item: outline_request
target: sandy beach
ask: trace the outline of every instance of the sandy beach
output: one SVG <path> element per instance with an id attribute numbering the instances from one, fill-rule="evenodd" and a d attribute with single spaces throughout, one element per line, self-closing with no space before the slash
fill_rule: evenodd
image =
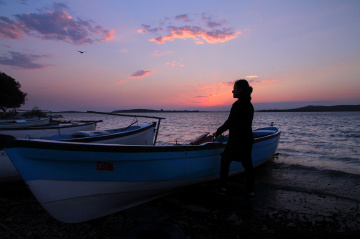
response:
<path id="1" fill-rule="evenodd" d="M 233 177 L 229 183 L 229 193 L 225 196 L 214 193 L 212 189 L 216 182 L 209 183 L 186 188 L 154 201 L 111 215 L 87 222 L 75 224 L 66 224 L 55 220 L 42 208 L 23 183 L 17 183 L 0 185 L 1 192 L 0 201 L 1 205 L 0 214 L 0 238 L 110 238 L 114 239 L 121 238 L 187 238 L 293 238 L 357 238 L 360 234 L 360 216 L 359 203 L 348 198 L 343 198 L 330 194 L 316 193 L 304 190 L 295 189 L 290 182 L 286 185 L 273 184 L 271 180 L 273 163 L 269 162 L 268 164 L 257 169 L 256 197 L 253 201 L 247 200 L 236 188 L 244 182 L 244 175 Z"/>

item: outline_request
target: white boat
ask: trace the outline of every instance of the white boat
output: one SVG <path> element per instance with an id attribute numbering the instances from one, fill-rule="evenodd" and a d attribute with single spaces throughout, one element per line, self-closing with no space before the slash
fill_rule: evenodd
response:
<path id="1" fill-rule="evenodd" d="M 60 125 L 56 124 L 48 126 L 39 126 L 10 128 L 0 129 L 0 134 L 6 135 L 10 135 L 17 138 L 30 138 L 47 137 L 55 135 L 62 135 L 60 134 L 68 135 L 80 131 L 84 131 L 95 130 L 96 123 L 92 122 L 86 123 L 80 123 Z M 0 145 L 0 182 L 4 182 L 17 181 L 21 180 L 21 177 Z"/>
<path id="2" fill-rule="evenodd" d="M 0 130 L 4 129 L 13 128 L 21 128 L 35 126 L 45 125 L 50 123 L 51 118 L 49 117 L 45 118 L 39 118 L 21 119 L 16 119 L 0 120 Z"/>
<path id="3" fill-rule="evenodd" d="M 124 128 L 105 130 L 78 131 L 71 134 L 58 134 L 46 137 L 41 137 L 41 139 L 54 140 L 58 140 L 70 142 L 87 142 L 85 143 L 94 142 L 108 144 L 118 144 L 149 145 L 153 145 L 154 141 L 155 128 L 156 124 L 154 121 L 154 123 L 141 125 L 135 125 Z M 21 180 L 21 177 L 11 161 L 6 154 L 4 150 L 0 150 L 0 182 L 5 183 L 3 182 L 17 181 Z M 35 137 L 27 137 L 30 138 L 37 138 Z"/>
<path id="4" fill-rule="evenodd" d="M 222 143 L 205 143 L 200 145 L 144 146 L 64 142 L 33 139 L 15 139 L 8 136 L 1 136 L 0 140 L 6 144 L 4 148 L 31 191 L 46 211 L 59 221 L 70 223 L 77 223 L 97 218 L 135 206 L 162 196 L 182 187 L 212 180 L 218 179 L 220 168 L 220 154 L 226 145 Z M 260 165 L 273 157 L 278 145 L 281 131 L 275 127 L 268 127 L 253 131 L 256 137 L 252 153 L 254 167 Z M 229 175 L 233 175 L 243 172 L 242 164 L 238 162 L 232 162 Z"/>
<path id="5" fill-rule="evenodd" d="M 57 140 L 69 142 L 84 142 L 89 143 L 93 142 L 105 144 L 113 144 L 136 145 L 154 145 L 154 139 L 156 123 L 154 121 L 153 123 L 141 125 L 133 125 L 128 127 L 115 129 L 103 130 L 78 131 L 70 135 L 63 134 L 46 137 L 42 137 L 39 139 L 50 140 Z"/>
<path id="6" fill-rule="evenodd" d="M 89 122 L 85 123 L 79 123 L 59 125 L 59 124 L 39 126 L 25 127 L 6 128 L 0 129 L 0 134 L 9 135 L 10 135 L 17 138 L 31 138 L 46 137 L 54 135 L 65 134 L 71 134 L 78 131 L 82 131 L 95 130 L 96 126 L 96 122 Z"/>

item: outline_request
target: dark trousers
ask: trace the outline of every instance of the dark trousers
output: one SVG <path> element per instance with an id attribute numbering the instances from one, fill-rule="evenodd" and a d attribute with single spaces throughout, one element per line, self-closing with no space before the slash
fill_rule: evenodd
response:
<path id="1" fill-rule="evenodd" d="M 245 170 L 246 178 L 246 191 L 249 192 L 253 192 L 254 190 L 255 178 L 255 173 L 252 161 L 251 153 L 252 149 L 252 143 L 251 146 L 245 148 L 239 152 L 233 151 L 225 149 L 225 151 L 221 154 L 221 158 L 220 181 L 220 186 L 225 188 L 228 178 L 230 165 L 232 161 L 240 161 L 242 164 Z"/>

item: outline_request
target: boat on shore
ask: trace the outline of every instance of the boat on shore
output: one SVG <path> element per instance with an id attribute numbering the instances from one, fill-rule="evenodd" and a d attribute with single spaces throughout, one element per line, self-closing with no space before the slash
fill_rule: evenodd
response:
<path id="1" fill-rule="evenodd" d="M 105 130 L 78 131 L 71 134 L 62 134 L 54 135 L 46 137 L 40 137 L 40 139 L 47 140 L 53 140 L 71 142 L 80 142 L 89 143 L 94 142 L 104 144 L 114 144 L 137 145 L 153 145 L 155 132 L 156 122 L 142 125 L 134 125 L 127 127 Z"/>
<path id="2" fill-rule="evenodd" d="M 220 170 L 220 155 L 226 144 L 217 142 L 209 142 L 198 145 L 175 145 L 171 146 L 139 145 L 123 145 L 88 143 L 67 142 L 32 139 L 17 139 L 10 136 L 1 136 L 0 140 L 5 144 L 4 149 L 28 186 L 39 202 L 48 213 L 58 220 L 67 223 L 79 223 L 114 213 L 152 200 L 186 186 L 218 179 Z M 253 163 L 255 167 L 264 163 L 273 157 L 277 148 L 281 132 L 278 127 L 268 127 L 254 130 L 255 140 L 252 153 Z M 232 162 L 230 169 L 230 176 L 244 172 L 241 162 Z"/>
<path id="3" fill-rule="evenodd" d="M 46 117 L 48 118 L 32 118 L 16 119 L 12 119 L 0 120 L 0 130 L 11 128 L 21 128 L 35 126 L 45 125 L 50 123 L 51 119 L 51 117 Z"/>
<path id="4" fill-rule="evenodd" d="M 16 138 L 31 138 L 46 137 L 54 135 L 66 134 L 70 134 L 74 133 L 78 131 L 84 131 L 95 130 L 96 126 L 96 122 L 79 123 L 75 123 L 69 124 L 52 124 L 40 126 L 23 127 L 19 127 L 9 128 L 0 129 L 0 134 L 6 135 L 10 135 Z"/>
<path id="5" fill-rule="evenodd" d="M 156 122 L 153 123 L 141 125 L 132 125 L 128 127 L 115 129 L 105 130 L 99 130 L 77 131 L 71 134 L 57 134 L 45 137 L 40 137 L 40 139 L 53 140 L 71 142 L 82 142 L 87 143 L 94 142 L 106 144 L 118 144 L 149 145 L 154 145 L 154 138 Z M 20 175 L 7 155 L 0 145 L 0 166 L 0 183 L 8 182 L 13 181 L 18 181 L 22 179 Z M 26 137 L 29 138 L 39 138 L 37 137 Z"/>
<path id="6" fill-rule="evenodd" d="M 95 122 L 80 123 L 76 123 L 70 124 L 65 124 L 53 123 L 39 126 L 21 127 L 6 128 L 0 129 L 0 135 L 9 135 L 18 138 L 32 138 L 47 137 L 57 135 L 70 135 L 76 132 L 80 131 L 84 131 L 95 130 L 96 126 Z M 5 182 L 18 181 L 22 180 L 21 177 L 12 163 L 0 144 L 0 181 L 1 183 Z"/>

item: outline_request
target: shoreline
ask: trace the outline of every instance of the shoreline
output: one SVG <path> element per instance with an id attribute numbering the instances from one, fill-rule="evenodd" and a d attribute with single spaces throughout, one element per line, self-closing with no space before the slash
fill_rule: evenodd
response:
<path id="1" fill-rule="evenodd" d="M 274 185 L 267 181 L 265 177 L 260 177 L 256 185 L 256 193 L 254 201 L 249 201 L 237 193 L 223 196 L 214 193 L 210 188 L 215 182 L 188 187 L 151 202 L 110 215 L 83 223 L 71 224 L 62 223 L 52 218 L 40 205 L 32 195 L 24 183 L 0 185 L 1 194 L 0 199 L 1 204 L 0 213 L 0 238 L 96 238 L 124 239 L 129 238 L 147 238 L 151 235 L 155 238 L 232 238 L 289 238 L 293 237 L 314 238 L 357 238 L 360 234 L 360 215 L 359 202 L 346 201 L 347 199 L 321 195 L 315 193 L 303 191 L 295 191 L 289 186 L 285 187 Z M 333 200 L 340 203 L 345 202 L 347 206 L 343 208 L 337 207 L 325 209 L 320 207 L 323 200 Z M 244 182 L 244 175 L 239 175 L 231 178 L 230 185 L 237 185 Z M 287 198 L 287 203 L 280 203 L 276 197 L 280 196 L 282 200 Z M 266 166 L 259 169 L 263 175 L 267 171 Z"/>

